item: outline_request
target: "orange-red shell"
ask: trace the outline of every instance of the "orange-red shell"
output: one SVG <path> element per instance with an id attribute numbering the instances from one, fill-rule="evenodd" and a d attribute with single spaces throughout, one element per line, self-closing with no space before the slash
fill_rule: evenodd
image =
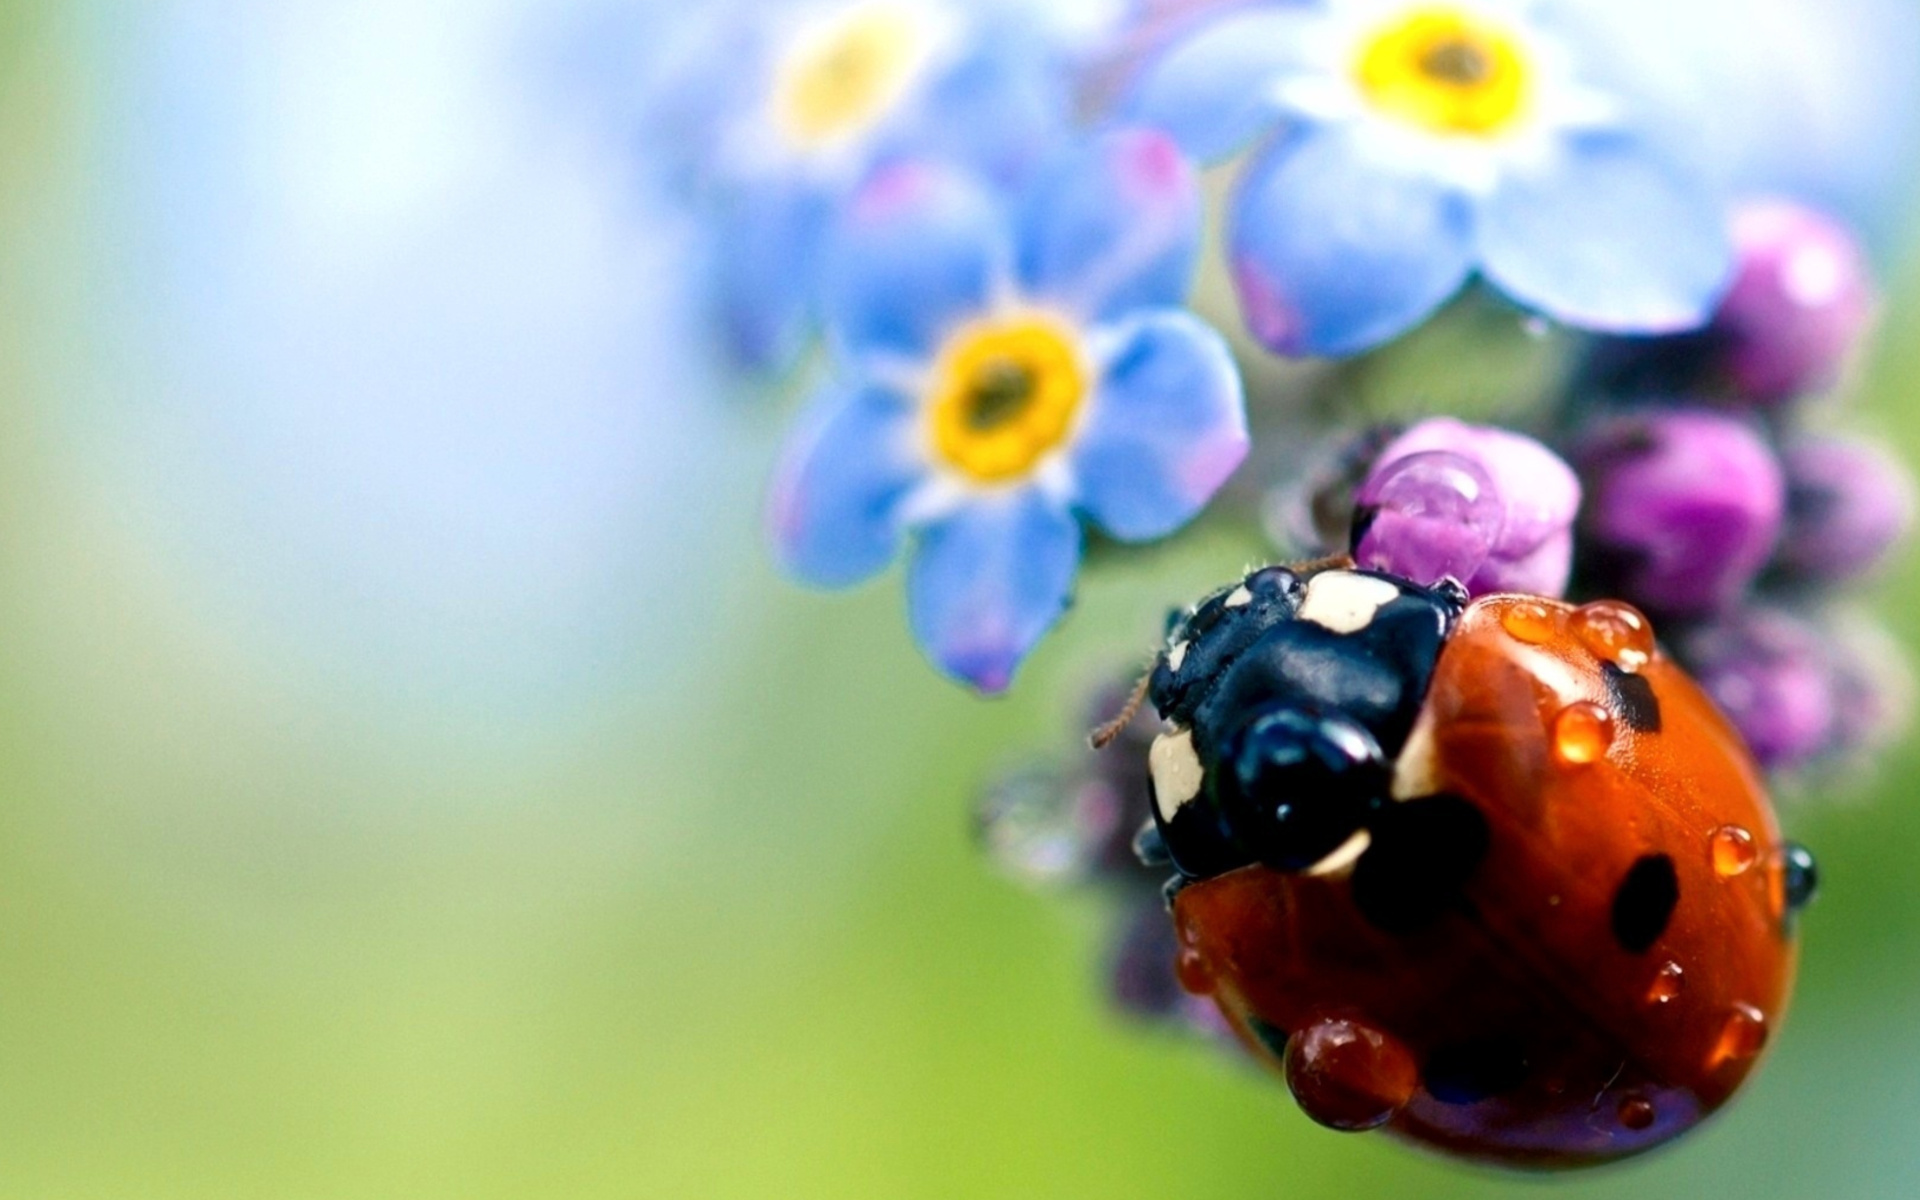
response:
<path id="1" fill-rule="evenodd" d="M 1519 597 L 1490 597 L 1470 605 L 1442 653 L 1417 727 L 1401 757 L 1396 797 L 1451 792 L 1471 802 L 1489 824 L 1489 849 L 1464 892 L 1431 926 L 1406 935 L 1375 929 L 1353 904 L 1348 873 L 1288 874 L 1254 866 L 1184 888 L 1174 900 L 1185 982 L 1212 995 L 1252 1050 L 1278 1068 L 1286 1057 L 1304 1108 L 1329 1077 L 1301 1060 L 1315 1030 L 1343 1031 L 1344 1063 L 1350 1078 L 1333 1077 L 1345 1101 L 1377 1084 L 1383 1121 L 1396 1134 L 1467 1156 L 1531 1166 L 1575 1165 L 1636 1153 L 1682 1133 L 1728 1101 L 1754 1066 L 1787 1001 L 1794 969 L 1780 837 L 1759 774 L 1738 736 L 1694 683 L 1656 651 L 1639 615 L 1619 605 L 1575 607 Z M 1623 946 L 1615 930 L 1615 897 L 1635 863 L 1656 855 L 1670 858 L 1679 894 L 1667 923 L 1645 950 Z M 1495 1094 L 1476 1100 L 1433 1085 L 1435 1071 L 1471 1072 L 1481 1053 Z M 1607 661 L 1650 684 L 1659 724 L 1626 710 Z M 1352 1028 L 1391 1042 L 1384 1051 L 1356 1057 Z M 1400 1064 L 1410 1055 L 1419 1077 L 1409 1091 Z"/>

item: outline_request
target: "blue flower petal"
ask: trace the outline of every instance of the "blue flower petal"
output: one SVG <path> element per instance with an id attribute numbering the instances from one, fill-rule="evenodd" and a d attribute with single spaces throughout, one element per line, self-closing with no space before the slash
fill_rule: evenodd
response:
<path id="1" fill-rule="evenodd" d="M 1630 137 L 1613 134 L 1580 139 L 1546 170 L 1504 180 L 1483 211 L 1480 252 L 1485 277 L 1516 299 L 1567 323 L 1610 333 L 1667 333 L 1696 328 L 1707 321 L 1728 280 L 1732 262 L 1725 210 L 1719 194 L 1658 160 Z"/>
<path id="2" fill-rule="evenodd" d="M 1178 42 L 1147 69 L 1138 88 L 1124 104 L 1122 118 L 1164 129 L 1193 157 L 1205 163 L 1222 159 L 1241 149 L 1277 120 L 1278 111 L 1271 98 L 1274 80 L 1298 57 L 1299 32 L 1307 17 L 1301 12 L 1260 9 L 1211 20 L 1199 33 Z"/>
<path id="3" fill-rule="evenodd" d="M 1440 181 L 1363 154 L 1350 130 L 1334 127 L 1301 131 L 1268 151 L 1248 172 L 1236 201 L 1230 233 L 1233 271 L 1248 329 L 1264 345 L 1282 354 L 1346 355 L 1370 348 L 1412 328 L 1445 302 L 1465 282 L 1471 267 L 1473 215 L 1465 200 Z"/>
<path id="4" fill-rule="evenodd" d="M 1187 296 L 1198 253 L 1202 214 L 1201 199 L 1196 175 L 1171 138 L 1156 130 L 1114 130 L 1063 156 L 1028 191 L 1021 210 L 1021 278 L 1029 294 L 1060 303 L 1083 319 L 1098 322 L 1138 308 L 1177 304 Z"/>
<path id="5" fill-rule="evenodd" d="M 889 142 L 903 151 L 938 158 L 977 170 L 1002 185 L 1017 185 L 1070 125 L 1071 101 L 1067 76 L 1041 47 L 1030 42 L 1031 28 L 1009 29 L 978 33 L 981 43 L 974 52 L 948 69 L 916 104 L 912 118 L 902 121 Z"/>
<path id="6" fill-rule="evenodd" d="M 778 560 L 796 577 L 823 587 L 849 586 L 883 569 L 897 552 L 902 536 L 901 502 L 925 474 L 924 464 L 914 450 L 911 408 L 896 395 L 875 387 L 834 388 L 812 404 L 784 450 L 767 505 L 767 528 Z"/>
<path id="7" fill-rule="evenodd" d="M 1241 379 L 1226 343 L 1216 331 L 1186 312 L 1166 311 L 1147 314 L 1118 332 L 1119 342 L 1071 459 L 1082 510 L 1114 537 L 1129 542 L 1168 536 L 1195 516 L 1245 458 L 1249 442 Z"/>
<path id="8" fill-rule="evenodd" d="M 903 162 L 881 170 L 856 196 L 842 220 L 825 274 L 825 313 L 835 334 L 851 354 L 876 353 L 913 359 L 929 358 L 951 327 L 984 308 L 997 286 L 1006 281 L 1013 265 L 1010 224 L 1002 207 L 981 184 L 955 171 L 925 162 Z"/>
<path id="9" fill-rule="evenodd" d="M 915 638 L 940 669 L 988 694 L 1006 690 L 1019 663 L 1067 609 L 1081 553 L 1081 531 L 1071 512 L 1034 488 L 983 497 L 924 532 L 910 567 L 907 586 L 910 624 Z"/>
<path id="10" fill-rule="evenodd" d="M 779 372 L 793 365 L 812 328 L 820 263 L 820 246 L 832 224 L 830 205 L 820 192 L 786 183 L 738 186 L 723 198 L 714 225 L 713 276 L 718 316 L 726 349 L 740 365 Z"/>

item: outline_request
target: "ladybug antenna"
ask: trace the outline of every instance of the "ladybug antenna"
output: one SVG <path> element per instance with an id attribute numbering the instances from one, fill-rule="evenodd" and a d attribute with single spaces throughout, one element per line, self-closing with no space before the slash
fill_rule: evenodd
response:
<path id="1" fill-rule="evenodd" d="M 1329 556 L 1287 564 L 1287 569 L 1298 575 L 1306 575 L 1328 570 L 1354 569 L 1357 565 L 1350 554 L 1335 554 Z"/>
<path id="2" fill-rule="evenodd" d="M 1129 699 L 1119 714 L 1093 731 L 1089 738 L 1090 747 L 1096 751 L 1105 749 L 1116 740 L 1137 715 L 1144 705 L 1148 695 L 1153 669 L 1150 665 L 1139 679 Z"/>

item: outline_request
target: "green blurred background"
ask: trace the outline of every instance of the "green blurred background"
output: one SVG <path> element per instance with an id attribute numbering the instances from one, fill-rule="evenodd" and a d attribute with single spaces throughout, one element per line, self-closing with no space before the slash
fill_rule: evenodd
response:
<path id="1" fill-rule="evenodd" d="M 635 423 L 615 405 L 566 409 L 569 354 L 612 365 L 634 324 L 668 317 L 624 300 L 584 350 L 563 331 L 528 369 L 530 407 L 462 406 L 458 390 L 414 409 L 339 377 L 350 432 L 330 442 L 329 390 L 314 392 L 311 424 L 266 421 L 281 399 L 272 369 L 210 366 L 193 344 L 294 328 L 195 296 L 228 237 L 279 240 L 287 229 L 173 237 L 234 197 L 219 174 L 166 175 L 177 153 L 141 51 L 244 23 L 223 5 L 197 6 L 189 35 L 155 30 L 136 9 L 19 4 L 0 6 L 0 1160 L 0 1195 L 26 1197 L 1445 1197 L 1539 1192 L 1541 1182 L 1484 1174 L 1308 1124 L 1278 1086 L 1201 1045 L 1124 1024 L 1099 1003 L 1103 914 L 1083 899 L 1037 899 L 989 871 L 967 833 L 974 787 L 996 766 L 1076 736 L 1058 698 L 1101 674 L 1114 645 L 1146 644 L 1164 607 L 1240 569 L 1249 545 L 1216 537 L 1100 572 L 1008 700 L 983 704 L 936 680 L 906 640 L 894 580 L 834 599 L 786 587 L 760 559 L 753 508 L 777 423 L 746 406 Z M 1920 743 L 1909 741 L 1858 794 L 1791 799 L 1786 823 L 1819 852 L 1827 888 L 1805 925 L 1804 983 L 1772 1060 L 1741 1103 L 1697 1137 L 1648 1161 L 1551 1184 L 1554 1194 L 1884 1197 L 1920 1195 Z M 1864 414 L 1920 462 L 1920 274 L 1897 286 L 1865 386 Z M 378 342 L 388 281 L 316 252 L 338 337 Z M 334 207 L 323 217 L 380 233 L 422 195 L 490 171 L 484 149 L 382 208 Z M 635 252 L 617 232 L 530 258 L 590 278 Z M 1920 570 L 1887 581 L 1884 604 L 1904 642 L 1920 647 Z M 314 70 L 412 71 L 328 49 Z M 363 3 L 342 8 L 339 47 L 381 10 Z M 564 326 L 583 285 L 533 301 Z M 418 491 L 450 453 L 475 473 Z M 456 326 L 455 341 L 487 337 L 510 313 Z M 197 81 L 204 65 L 189 52 L 167 79 Z M 401 299 L 401 325 L 444 297 Z M 432 4 L 405 36 L 439 37 Z M 622 482 L 631 473 L 671 483 L 671 496 Z M 579 215 L 577 202 L 548 196 L 535 211 Z"/>

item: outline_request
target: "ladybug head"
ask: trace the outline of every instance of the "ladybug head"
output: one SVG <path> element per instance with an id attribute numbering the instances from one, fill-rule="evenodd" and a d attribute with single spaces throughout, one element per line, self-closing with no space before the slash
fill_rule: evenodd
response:
<path id="1" fill-rule="evenodd" d="M 1390 796 L 1394 760 L 1412 727 L 1444 639 L 1466 602 L 1465 592 L 1450 582 L 1430 590 L 1384 574 L 1335 568 L 1308 573 L 1269 567 L 1208 598 L 1171 622 L 1168 644 L 1151 677 L 1149 697 L 1168 726 L 1150 751 L 1155 821 L 1173 864 L 1188 878 L 1207 878 L 1255 862 L 1290 871 L 1324 869 L 1350 848 Z"/>

